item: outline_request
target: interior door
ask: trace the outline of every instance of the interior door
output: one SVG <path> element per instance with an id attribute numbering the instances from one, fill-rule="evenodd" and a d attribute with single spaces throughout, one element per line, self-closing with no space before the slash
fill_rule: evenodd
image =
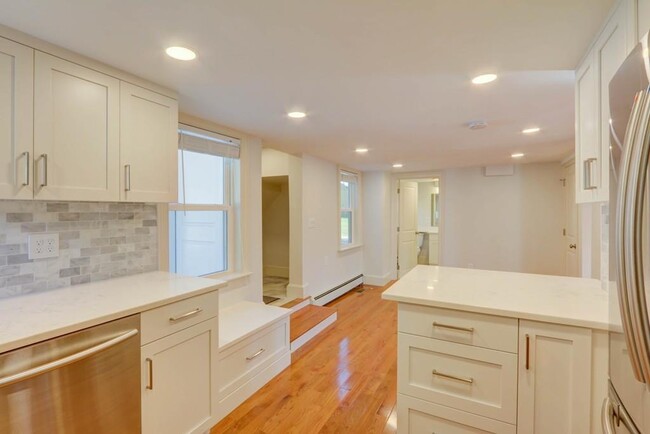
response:
<path id="1" fill-rule="evenodd" d="M 417 263 L 417 239 L 416 235 L 417 225 L 417 182 L 411 181 L 400 181 L 399 194 L 399 216 L 398 239 L 398 278 L 400 278 L 413 268 Z"/>
<path id="2" fill-rule="evenodd" d="M 565 213 L 564 234 L 564 239 L 565 243 L 564 248 L 566 276 L 579 277 L 579 261 L 577 245 L 578 235 L 578 211 L 575 194 L 576 193 L 575 184 L 575 165 L 572 164 L 565 167 L 564 172 L 565 185 L 564 190 Z"/>

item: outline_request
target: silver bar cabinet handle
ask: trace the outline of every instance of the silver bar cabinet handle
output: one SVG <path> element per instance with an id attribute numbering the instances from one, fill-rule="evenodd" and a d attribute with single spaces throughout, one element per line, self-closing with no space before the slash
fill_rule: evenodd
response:
<path id="1" fill-rule="evenodd" d="M 256 358 L 262 354 L 265 350 L 266 349 L 262 348 L 261 349 L 251 356 L 247 357 L 246 358 L 247 361 L 250 361 Z"/>
<path id="2" fill-rule="evenodd" d="M 593 190 L 598 187 L 592 183 L 592 165 L 598 158 L 589 158 L 583 161 L 584 189 L 587 190 Z"/>
<path id="3" fill-rule="evenodd" d="M 25 181 L 23 182 L 23 186 L 29 186 L 30 184 L 30 154 L 28 151 L 24 151 L 22 155 L 25 159 Z"/>
<path id="4" fill-rule="evenodd" d="M 463 327 L 451 325 L 444 324 L 436 322 L 433 322 L 433 327 L 450 329 L 453 330 L 462 331 L 470 333 L 474 333 L 474 328 L 470 327 Z"/>
<path id="5" fill-rule="evenodd" d="M 468 378 L 460 377 L 440 372 L 434 369 L 433 371 L 432 369 L 432 375 L 440 377 L 457 381 L 463 382 L 467 384 L 473 384 L 474 379 L 470 377 Z"/>
<path id="6" fill-rule="evenodd" d="M 197 308 L 191 311 L 177 316 L 171 317 L 169 319 L 170 322 L 176 322 L 182 320 L 187 319 L 196 315 L 203 311 L 202 310 L 201 308 Z"/>
<path id="7" fill-rule="evenodd" d="M 146 388 L 148 390 L 153 390 L 153 360 L 150 358 L 146 358 L 145 360 L 147 364 L 148 368 L 148 382 Z"/>
<path id="8" fill-rule="evenodd" d="M 41 158 L 43 162 L 43 181 L 40 186 L 45 188 L 48 184 L 48 155 L 45 153 L 41 155 Z"/>
<path id="9" fill-rule="evenodd" d="M 137 329 L 133 329 L 116 337 L 87 349 L 62 358 L 7 377 L 0 378 L 0 387 L 6 386 L 53 370 L 84 359 L 114 346 L 140 333 Z"/>
<path id="10" fill-rule="evenodd" d="M 131 166 L 132 165 L 129 164 L 125 165 L 125 191 L 131 191 Z"/>

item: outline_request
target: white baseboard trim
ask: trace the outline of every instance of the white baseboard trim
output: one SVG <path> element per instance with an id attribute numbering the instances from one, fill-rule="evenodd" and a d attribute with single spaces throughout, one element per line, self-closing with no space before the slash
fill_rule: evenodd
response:
<path id="1" fill-rule="evenodd" d="M 308 297 L 298 304 L 291 307 L 291 311 L 294 312 L 295 312 L 311 304 L 312 304 L 312 302 L 311 297 Z"/>
<path id="2" fill-rule="evenodd" d="M 291 342 L 291 351 L 292 353 L 298 349 L 316 336 L 326 328 L 337 320 L 337 314 L 335 311 L 334 313 L 319 323 L 314 327 L 302 335 L 298 337 L 295 341 Z"/>
<path id="3" fill-rule="evenodd" d="M 280 277 L 289 278 L 289 267 L 272 265 L 263 265 L 263 272 L 264 276 L 275 276 Z"/>
<path id="4" fill-rule="evenodd" d="M 339 297 L 343 295 L 352 289 L 362 284 L 363 282 L 363 275 L 360 275 L 352 279 L 351 279 L 338 287 L 319 295 L 313 297 L 313 304 L 320 306 L 322 306 Z"/>
<path id="5" fill-rule="evenodd" d="M 298 298 L 302 298 L 305 296 L 306 292 L 307 285 L 302 285 L 292 284 L 290 283 L 287 287 L 287 298 L 292 299 Z"/>
<path id="6" fill-rule="evenodd" d="M 369 285 L 376 286 L 383 286 L 390 282 L 391 278 L 391 274 L 390 272 L 383 275 L 385 276 L 380 276 L 364 275 L 363 280 L 364 283 Z"/>
<path id="7" fill-rule="evenodd" d="M 277 360 L 219 402 L 219 411 L 217 415 L 218 420 L 214 421 L 213 425 L 221 420 L 262 387 L 291 364 L 291 352 L 288 351 Z"/>

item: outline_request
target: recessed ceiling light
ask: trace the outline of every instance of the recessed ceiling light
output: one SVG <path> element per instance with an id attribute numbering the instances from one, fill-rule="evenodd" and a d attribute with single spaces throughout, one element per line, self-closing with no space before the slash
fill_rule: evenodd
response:
<path id="1" fill-rule="evenodd" d="M 368 149 L 366 148 L 358 148 L 354 150 L 356 151 L 355 152 L 360 154 L 364 154 L 368 152 Z"/>
<path id="2" fill-rule="evenodd" d="M 166 54 L 175 59 L 185 61 L 192 60 L 196 58 L 196 53 L 188 48 L 177 46 L 173 46 L 166 49 Z"/>
<path id="3" fill-rule="evenodd" d="M 298 119 L 306 117 L 306 114 L 303 112 L 296 111 L 294 112 L 289 112 L 287 115 L 291 118 Z"/>
<path id="4" fill-rule="evenodd" d="M 529 128 L 522 130 L 522 133 L 525 134 L 532 134 L 536 133 L 540 131 L 540 128 L 538 127 L 532 127 L 534 128 Z"/>
<path id="5" fill-rule="evenodd" d="M 523 153 L 515 153 L 511 154 L 511 157 L 514 158 L 520 158 L 524 157 L 525 154 Z"/>
<path id="6" fill-rule="evenodd" d="M 392 167 L 395 168 L 402 168 L 403 166 L 403 164 L 399 163 L 395 163 L 397 164 L 393 164 Z"/>
<path id="7" fill-rule="evenodd" d="M 474 77 L 471 81 L 475 84 L 484 84 L 489 83 L 497 79 L 497 75 L 495 74 L 485 74 Z"/>

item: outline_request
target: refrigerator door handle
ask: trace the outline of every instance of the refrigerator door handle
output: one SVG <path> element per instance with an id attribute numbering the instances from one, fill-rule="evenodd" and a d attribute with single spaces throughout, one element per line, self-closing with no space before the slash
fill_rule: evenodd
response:
<path id="1" fill-rule="evenodd" d="M 630 245 L 628 235 L 632 224 L 629 220 L 628 211 L 631 198 L 629 189 L 630 181 L 630 167 L 637 136 L 641 111 L 647 97 L 646 92 L 641 91 L 636 94 L 632 110 L 626 130 L 624 141 L 618 196 L 617 211 L 616 243 L 618 284 L 619 288 L 618 293 L 622 322 L 626 343 L 635 377 L 640 381 L 644 382 L 644 376 L 641 365 L 639 340 L 640 336 L 637 327 L 637 323 L 633 317 L 634 283 L 628 264 L 633 255 L 629 250 Z"/>
<path id="2" fill-rule="evenodd" d="M 603 402 L 601 413 L 601 423 L 603 430 L 603 434 L 616 434 L 614 426 L 614 419 L 617 418 L 615 411 L 610 398 L 608 396 Z"/>

